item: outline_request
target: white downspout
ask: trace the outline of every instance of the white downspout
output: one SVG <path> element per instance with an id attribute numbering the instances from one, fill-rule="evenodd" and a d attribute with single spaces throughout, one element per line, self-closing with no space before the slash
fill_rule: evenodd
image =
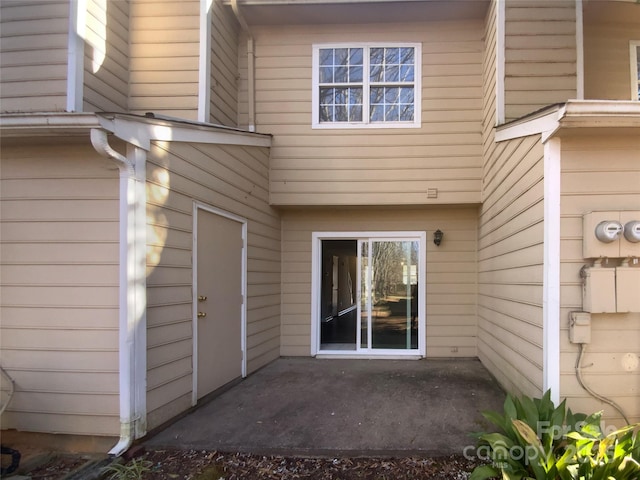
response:
<path id="1" fill-rule="evenodd" d="M 255 59 L 254 40 L 253 35 L 244 17 L 240 11 L 237 0 L 231 0 L 231 6 L 234 13 L 243 30 L 247 35 L 248 75 L 247 73 L 248 91 L 248 129 L 251 133 L 256 131 L 255 98 Z"/>
<path id="2" fill-rule="evenodd" d="M 140 259 L 140 251 L 144 252 L 144 244 L 138 239 L 140 229 L 144 230 L 144 209 L 146 205 L 144 189 L 145 152 L 139 148 L 132 146 L 128 147 L 128 158 L 117 152 L 109 145 L 106 131 L 99 129 L 91 129 L 91 142 L 95 150 L 101 155 L 113 161 L 118 165 L 120 173 L 119 214 L 119 357 L 120 440 L 108 453 L 114 456 L 120 456 L 130 447 L 133 441 L 146 433 L 146 320 L 144 258 Z M 141 177 L 136 179 L 136 169 Z"/>

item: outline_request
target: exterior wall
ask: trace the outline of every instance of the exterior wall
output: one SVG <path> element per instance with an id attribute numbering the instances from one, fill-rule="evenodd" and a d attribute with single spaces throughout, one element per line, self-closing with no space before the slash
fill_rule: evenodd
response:
<path id="1" fill-rule="evenodd" d="M 575 0 L 554 0 L 550 1 L 528 0 L 506 0 L 505 57 L 505 115 L 507 121 L 518 118 L 548 105 L 576 98 L 576 27 Z"/>
<path id="2" fill-rule="evenodd" d="M 478 249 L 478 357 L 506 389 L 517 394 L 538 395 L 542 394 L 542 374 L 543 220 L 543 149 L 539 135 L 494 144 L 485 162 L 483 202 L 480 213 Z"/>
<path id="3" fill-rule="evenodd" d="M 84 79 L 84 111 L 95 111 L 126 112 L 128 107 L 129 81 L 129 0 L 119 1 L 91 0 L 87 3 L 85 42 Z"/>
<path id="4" fill-rule="evenodd" d="M 13 2 L 3 1 L 0 5 L 0 97 L 2 112 L 61 111 L 66 110 L 67 86 L 67 49 L 69 6 L 69 1 L 29 2 Z"/>
<path id="5" fill-rule="evenodd" d="M 311 326 L 312 233 L 318 231 L 388 231 L 423 230 L 429 232 L 427 243 L 426 351 L 428 357 L 476 357 L 476 250 L 477 208 L 441 208 L 437 209 L 370 209 L 292 210 L 283 212 L 282 229 L 282 323 L 281 356 L 310 356 Z M 446 234 L 439 248 L 432 243 L 432 232 L 439 228 Z"/>
<path id="6" fill-rule="evenodd" d="M 590 99 L 625 100 L 638 99 L 631 96 L 629 54 L 630 40 L 640 41 L 640 10 L 637 5 L 618 2 L 600 1 L 598 2 L 586 2 L 584 16 L 585 82 L 585 98 Z"/>
<path id="7" fill-rule="evenodd" d="M 224 7 L 221 1 L 214 1 L 212 6 L 213 20 L 211 47 L 211 86 L 210 109 L 210 122 L 226 126 L 237 127 L 238 123 L 238 51 L 239 29 L 238 23 L 229 7 Z"/>
<path id="8" fill-rule="evenodd" d="M 568 397 L 568 403 L 574 411 L 592 412 L 603 410 L 606 423 L 615 423 L 620 427 L 623 421 L 612 407 L 590 397 L 578 383 L 574 368 L 578 353 L 577 345 L 569 343 L 568 328 L 569 311 L 582 310 L 580 267 L 591 262 L 582 258 L 582 215 L 591 211 L 604 210 L 637 210 L 640 203 L 640 138 L 636 132 L 635 136 L 611 135 L 586 136 L 562 139 L 561 254 L 561 328 L 560 337 L 561 397 Z M 623 361 L 626 353 L 637 354 L 640 343 L 640 313 L 624 314 L 592 314 L 592 342 L 588 346 L 582 362 L 584 382 L 596 392 L 613 400 L 621 406 L 632 423 L 640 421 L 640 369 L 629 368 Z M 619 260 L 612 260 L 616 266 Z"/>
<path id="9" fill-rule="evenodd" d="M 274 134 L 271 160 L 270 202 L 275 205 L 457 204 L 479 202 L 480 196 L 483 28 L 482 20 L 382 25 L 320 25 L 257 27 L 253 29 L 256 57 L 256 124 L 258 132 Z M 422 42 L 422 128 L 394 129 L 312 129 L 312 45 L 318 42 Z M 247 67 L 245 42 L 241 42 L 240 60 L 241 64 L 240 125 L 247 126 Z M 437 198 L 427 198 L 427 189 L 437 189 Z"/>
<path id="10" fill-rule="evenodd" d="M 15 382 L 15 394 L 2 418 L 2 428 L 36 432 L 118 436 L 120 429 L 119 414 L 118 351 L 118 171 L 114 164 L 100 157 L 86 144 L 44 142 L 40 144 L 30 139 L 28 144 L 4 141 L 2 149 L 1 218 L 0 228 L 1 248 L 1 335 L 0 362 Z"/>
<path id="11" fill-rule="evenodd" d="M 130 88 L 129 109 L 131 113 L 140 114 L 151 112 L 197 121 L 198 101 L 199 41 L 199 1 L 195 0 L 176 1 L 170 0 L 137 0 L 130 5 Z"/>
<path id="12" fill-rule="evenodd" d="M 197 200 L 248 219 L 247 342 L 247 371 L 252 372 L 279 356 L 280 326 L 280 218 L 268 205 L 268 148 L 154 142 L 147 161 L 148 271 L 147 277 L 148 293 L 147 321 L 148 325 L 148 428 L 152 429 L 191 407 L 192 385 L 192 268 L 193 200 Z"/>

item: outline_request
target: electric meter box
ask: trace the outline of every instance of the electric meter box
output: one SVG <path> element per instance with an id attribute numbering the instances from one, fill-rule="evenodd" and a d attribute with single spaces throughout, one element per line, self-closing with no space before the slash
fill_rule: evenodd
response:
<path id="1" fill-rule="evenodd" d="M 622 267 L 616 267 L 616 311 L 620 313 L 635 312 L 640 312 L 640 268 L 636 268 L 626 266 Z"/>
<path id="2" fill-rule="evenodd" d="M 625 228 L 624 236 L 620 242 L 620 257 L 624 258 L 629 257 L 640 257 L 640 242 L 634 242 L 635 233 L 637 232 L 637 223 L 640 222 L 640 211 L 620 211 L 620 221 Z"/>
<path id="3" fill-rule="evenodd" d="M 616 313 L 616 285 L 615 268 L 592 267 L 584 269 L 583 296 L 583 311 L 591 313 Z"/>
<path id="4" fill-rule="evenodd" d="M 640 211 L 597 211 L 588 213 L 583 216 L 583 258 L 615 258 L 640 257 L 640 242 L 632 242 L 627 239 L 632 232 L 625 232 L 624 228 L 633 228 L 634 222 L 640 221 Z"/>

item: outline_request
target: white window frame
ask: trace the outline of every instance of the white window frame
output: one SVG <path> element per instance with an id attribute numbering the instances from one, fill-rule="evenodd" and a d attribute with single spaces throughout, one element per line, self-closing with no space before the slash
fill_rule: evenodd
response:
<path id="1" fill-rule="evenodd" d="M 421 128 L 422 96 L 422 45 L 418 43 L 374 42 L 357 42 L 355 43 L 338 43 L 314 44 L 312 54 L 312 129 L 319 129 L 379 128 Z M 370 48 L 386 48 L 384 47 L 414 48 L 414 56 L 415 62 L 414 69 L 414 120 L 410 122 L 369 122 L 369 57 L 368 52 Z M 319 53 L 321 49 L 331 49 L 334 48 L 364 48 L 363 54 L 363 122 L 320 122 L 319 117 Z"/>
<path id="2" fill-rule="evenodd" d="M 638 50 L 640 50 L 640 40 L 634 40 L 630 42 L 630 67 L 631 89 L 631 99 L 639 102 L 638 94 L 638 90 L 640 83 L 638 79 L 638 70 L 640 67 L 638 64 Z"/>

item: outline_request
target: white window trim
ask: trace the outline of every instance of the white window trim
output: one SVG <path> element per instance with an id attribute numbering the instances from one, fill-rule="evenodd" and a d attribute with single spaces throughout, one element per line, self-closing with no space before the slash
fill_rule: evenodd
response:
<path id="1" fill-rule="evenodd" d="M 640 49 L 640 40 L 631 40 L 630 43 L 630 68 L 631 90 L 631 99 L 637 101 L 639 100 L 638 95 L 638 63 L 637 50 Z"/>
<path id="2" fill-rule="evenodd" d="M 312 287 L 311 310 L 311 345 L 310 352 L 311 356 L 322 356 L 351 358 L 355 357 L 366 358 L 399 358 L 426 357 L 426 351 L 426 239 L 427 235 L 425 231 L 359 231 L 357 232 L 312 232 Z M 418 348 L 410 350 L 365 350 L 358 348 L 352 351 L 342 350 L 338 351 L 320 350 L 320 326 L 321 322 L 320 307 L 321 272 L 322 266 L 322 240 L 335 240 L 337 239 L 350 239 L 355 240 L 366 239 L 387 240 L 410 239 L 419 241 L 419 254 L 418 279 L 424 279 L 425 288 L 418 288 Z"/>
<path id="3" fill-rule="evenodd" d="M 312 129 L 352 129 L 357 128 L 361 129 L 378 128 L 421 128 L 422 98 L 422 43 L 408 43 L 386 42 L 376 42 L 335 43 L 319 44 L 314 44 L 312 54 Z M 320 123 L 319 118 L 319 50 L 327 48 L 370 48 L 373 47 L 411 47 L 415 49 L 415 75 L 414 86 L 415 90 L 414 99 L 414 122 L 383 122 L 369 123 L 365 120 L 363 111 L 363 122 L 332 122 Z M 363 75 L 368 75 L 368 59 L 366 59 Z M 367 92 L 363 92 L 363 98 L 368 104 Z M 368 83 L 363 82 L 363 86 Z"/>

